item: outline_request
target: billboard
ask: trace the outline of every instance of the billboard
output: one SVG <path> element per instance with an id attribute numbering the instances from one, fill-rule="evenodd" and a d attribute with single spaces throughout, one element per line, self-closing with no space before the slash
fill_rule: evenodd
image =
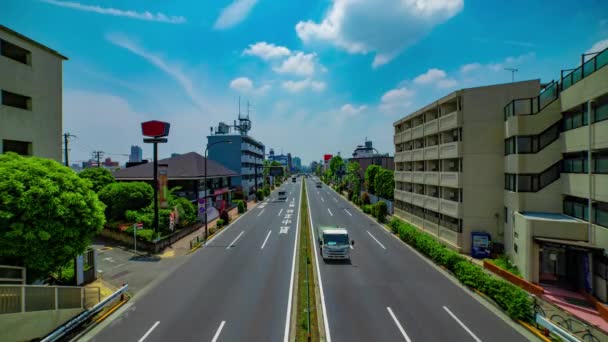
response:
<path id="1" fill-rule="evenodd" d="M 276 177 L 277 176 L 282 176 L 283 174 L 283 167 L 281 166 L 271 166 L 269 172 L 270 176 Z"/>
<path id="2" fill-rule="evenodd" d="M 168 208 L 169 189 L 168 188 L 168 164 L 158 164 L 158 171 L 159 173 L 158 178 L 159 200 L 160 208 Z"/>
<path id="3" fill-rule="evenodd" d="M 330 154 L 325 154 L 324 157 L 324 161 L 327 162 L 334 156 Z"/>

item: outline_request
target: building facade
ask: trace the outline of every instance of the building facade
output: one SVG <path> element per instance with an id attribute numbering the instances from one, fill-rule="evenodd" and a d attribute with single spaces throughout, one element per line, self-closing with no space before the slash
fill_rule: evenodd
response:
<path id="1" fill-rule="evenodd" d="M 302 170 L 302 166 L 301 159 L 300 157 L 293 157 L 292 160 L 294 170 Z"/>
<path id="2" fill-rule="evenodd" d="M 504 229 L 501 223 L 503 213 L 504 145 L 503 131 L 504 127 L 503 105 L 516 98 L 533 96 L 539 92 L 540 82 L 535 80 L 522 82 L 458 90 L 416 111 L 394 123 L 395 167 L 394 214 L 425 230 L 450 247 L 462 252 L 469 252 L 471 247 L 471 232 L 481 231 L 490 233 L 494 240 L 501 242 Z"/>
<path id="3" fill-rule="evenodd" d="M 395 170 L 394 162 L 394 158 L 386 154 L 380 154 L 377 149 L 373 148 L 373 141 L 366 140 L 364 145 L 358 145 L 354 151 L 349 161 L 354 161 L 359 163 L 360 169 L 359 175 L 360 179 L 364 179 L 367 168 L 372 165 L 377 165 L 383 168 L 391 170 Z"/>
<path id="4" fill-rule="evenodd" d="M 62 161 L 62 64 L 66 57 L 47 47 L 4 26 L 0 25 L 0 120 L 0 152 L 15 152 L 19 154 L 49 158 L 58 161 Z"/>
<path id="5" fill-rule="evenodd" d="M 143 157 L 143 152 L 141 147 L 136 145 L 132 145 L 134 146 L 131 146 L 131 151 L 129 157 L 129 162 L 136 163 L 138 163 L 142 161 Z"/>

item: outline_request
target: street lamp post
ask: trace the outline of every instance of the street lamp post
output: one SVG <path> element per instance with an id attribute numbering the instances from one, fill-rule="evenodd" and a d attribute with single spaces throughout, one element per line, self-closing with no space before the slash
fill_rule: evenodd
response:
<path id="1" fill-rule="evenodd" d="M 206 146 L 204 156 L 205 156 L 204 175 L 204 182 L 203 201 L 205 228 L 205 237 L 204 241 L 206 244 L 208 237 L 208 225 L 207 202 L 207 163 L 208 161 L 207 156 L 209 148 L 214 147 L 212 146 L 222 143 L 232 144 L 232 140 L 220 140 L 222 141 L 217 141 Z"/>

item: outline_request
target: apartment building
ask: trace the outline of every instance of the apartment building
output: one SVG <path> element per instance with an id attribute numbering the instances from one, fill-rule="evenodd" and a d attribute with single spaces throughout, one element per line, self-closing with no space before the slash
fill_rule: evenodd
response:
<path id="1" fill-rule="evenodd" d="M 504 104 L 514 99 L 538 94 L 541 85 L 538 80 L 527 81 L 458 90 L 410 114 L 394 123 L 395 167 L 394 214 L 428 232 L 453 249 L 469 253 L 471 244 L 471 232 L 481 231 L 490 233 L 495 241 L 501 241 L 504 230 L 503 222 L 504 154 Z"/>
<path id="2" fill-rule="evenodd" d="M 518 99 L 508 103 L 504 109 L 504 173 L 505 249 L 524 277 L 532 282 L 556 286 L 591 293 L 604 302 L 608 300 L 607 287 L 608 269 L 608 50 L 583 56 L 581 65 L 574 69 L 562 71 L 560 82 L 552 82 L 534 97 Z"/>
<path id="3" fill-rule="evenodd" d="M 62 157 L 62 62 L 68 58 L 55 51 L 0 24 L 0 83 L 0 153 L 13 152 L 23 155 L 31 155 L 61 161 Z"/>

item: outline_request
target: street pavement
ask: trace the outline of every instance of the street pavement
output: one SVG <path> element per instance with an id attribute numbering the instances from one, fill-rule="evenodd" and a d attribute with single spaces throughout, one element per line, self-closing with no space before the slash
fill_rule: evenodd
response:
<path id="1" fill-rule="evenodd" d="M 271 195 L 271 199 L 250 210 L 211 240 L 165 278 L 162 282 L 146 291 L 119 310 L 116 317 L 94 329 L 84 338 L 96 341 L 268 341 L 286 340 L 289 325 L 295 246 L 300 210 L 301 179 L 296 183 L 288 182 L 281 187 L 288 192 L 288 201 L 276 201 L 277 190 Z"/>
<path id="2" fill-rule="evenodd" d="M 322 291 L 323 307 L 326 314 L 328 341 L 503 341 L 507 342 L 526 341 L 525 337 L 457 285 L 364 214 L 324 184 L 321 189 L 316 188 L 314 179 L 307 182 L 311 220 L 315 229 L 320 225 L 336 225 L 347 228 L 351 239 L 356 242 L 351 252 L 351 262 L 324 262 L 316 243 Z"/>

